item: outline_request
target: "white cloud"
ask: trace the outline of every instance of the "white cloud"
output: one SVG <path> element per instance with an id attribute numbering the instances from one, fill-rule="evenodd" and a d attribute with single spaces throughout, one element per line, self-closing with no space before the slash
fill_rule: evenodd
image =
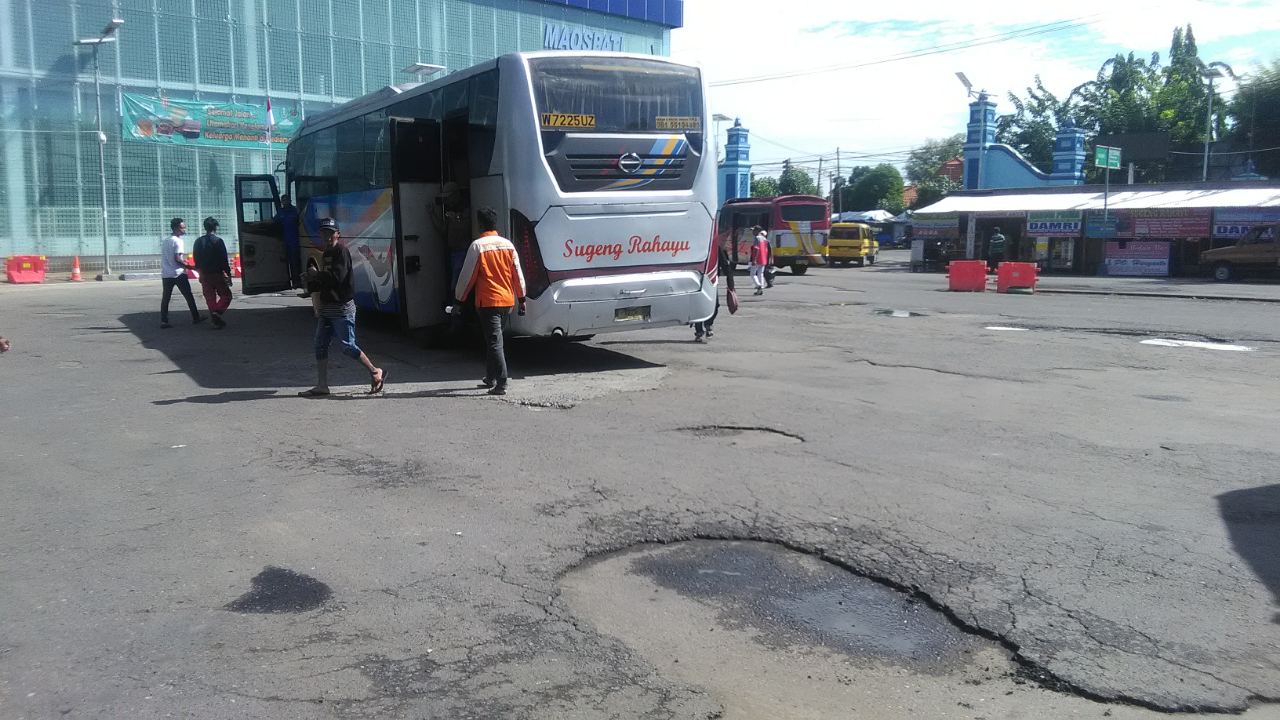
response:
<path id="1" fill-rule="evenodd" d="M 1039 73 L 1048 89 L 1062 95 L 1095 76 L 1101 63 L 1114 53 L 1134 51 L 1143 58 L 1158 50 L 1164 60 L 1173 28 L 1191 23 L 1199 44 L 1211 43 L 1231 63 L 1273 54 L 1280 43 L 1280 14 L 1271 0 L 1085 0 L 1072 4 L 1019 0 L 988 0 L 978 3 L 932 0 L 878 3 L 814 0 L 786 4 L 744 0 L 691 0 L 686 3 L 686 27 L 672 32 L 673 58 L 700 63 L 711 82 L 882 59 L 911 51 L 1080 18 L 1098 21 L 1083 28 L 1043 34 L 907 60 L 769 82 L 712 88 L 709 99 L 712 111 L 740 117 L 753 132 L 753 156 L 759 161 L 775 161 L 804 154 L 763 142 L 762 137 L 808 153 L 903 151 L 931 137 L 942 137 L 964 131 L 968 99 L 954 72 L 960 71 L 1001 100 L 998 110 L 1009 110 L 1005 92 L 1023 93 Z M 1268 37 L 1267 47 L 1258 48 L 1260 33 Z"/>

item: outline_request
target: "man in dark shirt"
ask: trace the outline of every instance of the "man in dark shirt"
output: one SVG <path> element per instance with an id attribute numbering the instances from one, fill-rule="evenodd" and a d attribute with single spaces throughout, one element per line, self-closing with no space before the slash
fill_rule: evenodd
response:
<path id="1" fill-rule="evenodd" d="M 298 394 L 305 397 L 330 395 L 328 384 L 328 349 L 335 336 L 344 354 L 359 361 L 371 375 L 371 388 L 368 394 L 376 394 L 384 388 L 387 372 L 376 367 L 355 343 L 355 292 L 350 251 L 341 241 L 338 224 L 332 217 L 320 220 L 320 234 L 325 243 L 325 248 L 318 268 L 308 267 L 307 278 L 318 285 L 319 305 L 314 345 L 317 362 L 318 382 L 316 386 Z"/>
<path id="2" fill-rule="evenodd" d="M 222 238 L 215 234 L 219 224 L 215 218 L 207 217 L 203 223 L 206 234 L 197 239 L 193 246 L 193 260 L 210 314 L 215 329 L 223 329 L 227 325 L 222 316 L 232 301 L 231 280 L 232 276 L 225 244 Z"/>
<path id="3" fill-rule="evenodd" d="M 301 252 L 300 236 L 298 226 L 298 212 L 291 202 L 289 195 L 283 194 L 281 198 L 281 207 L 272 219 L 280 223 L 286 250 L 286 256 L 291 287 L 302 287 Z"/>

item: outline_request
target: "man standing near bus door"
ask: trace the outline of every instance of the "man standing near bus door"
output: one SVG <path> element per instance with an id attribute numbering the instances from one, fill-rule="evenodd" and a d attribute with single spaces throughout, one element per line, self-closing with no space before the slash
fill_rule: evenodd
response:
<path id="1" fill-rule="evenodd" d="M 328 383 L 328 350 L 332 341 L 336 338 L 344 354 L 359 361 L 371 375 L 371 388 L 367 394 L 376 394 L 384 388 L 387 372 L 375 366 L 355 343 L 355 291 L 350 252 L 342 242 L 338 225 L 334 218 L 323 218 L 319 224 L 319 232 L 326 245 L 318 267 L 308 267 L 307 278 L 318 285 L 319 302 L 314 347 L 317 364 L 318 382 L 316 386 L 298 394 L 304 397 L 326 396 L 330 394 Z"/>
<path id="2" fill-rule="evenodd" d="M 756 289 L 755 295 L 763 295 L 766 282 L 765 277 L 765 270 L 772 261 L 772 249 L 769 244 L 767 235 L 761 227 L 755 226 L 753 230 L 755 236 L 749 251 L 749 270 L 752 281 Z"/>
<path id="3" fill-rule="evenodd" d="M 161 329 L 170 329 L 168 312 L 172 291 L 176 286 L 185 299 L 191 312 L 194 325 L 203 322 L 207 317 L 201 316 L 196 306 L 186 271 L 193 268 L 185 263 L 182 238 L 186 231 L 185 221 L 181 218 L 172 218 L 171 223 L 171 235 L 163 241 L 161 257 L 161 270 L 163 290 L 161 309 Z"/>
<path id="4" fill-rule="evenodd" d="M 281 194 L 281 206 L 273 218 L 276 222 L 280 223 L 285 247 L 290 281 L 290 285 L 296 287 L 303 287 L 306 283 L 302 278 L 300 238 L 298 227 L 298 214 L 288 194 Z M 300 293 L 300 298 L 309 296 L 305 293 Z"/>
<path id="5" fill-rule="evenodd" d="M 505 395 L 509 379 L 503 343 L 504 331 L 512 309 L 517 306 L 520 316 L 525 314 L 525 283 L 514 245 L 497 233 L 498 216 L 490 206 L 477 211 L 476 218 L 481 234 L 469 247 L 455 290 L 456 313 L 471 292 L 475 291 L 475 301 L 487 347 L 487 369 L 481 385 L 488 388 L 491 395 Z"/>
<path id="6" fill-rule="evenodd" d="M 1006 240 L 999 227 L 993 227 L 993 234 L 989 237 L 988 250 L 988 268 L 990 272 L 995 272 L 999 264 L 1004 259 Z"/>
<path id="7" fill-rule="evenodd" d="M 232 302 L 231 279 L 231 271 L 225 244 L 222 238 L 215 234 L 219 224 L 215 218 L 208 217 L 202 222 L 206 234 L 197 239 L 193 245 L 193 264 L 199 275 L 199 279 L 214 328 L 219 329 L 226 328 L 226 323 L 222 316 Z"/>

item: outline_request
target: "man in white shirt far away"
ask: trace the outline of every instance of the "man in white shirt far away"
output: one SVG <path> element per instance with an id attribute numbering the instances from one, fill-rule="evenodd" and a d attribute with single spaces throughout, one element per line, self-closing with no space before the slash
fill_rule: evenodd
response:
<path id="1" fill-rule="evenodd" d="M 200 314 L 197 308 L 186 272 L 191 267 L 185 260 L 182 237 L 186 232 L 186 224 L 182 218 L 172 218 L 171 223 L 172 234 L 163 242 L 161 257 L 161 269 L 163 288 L 161 311 L 161 328 L 166 329 L 170 327 L 168 312 L 171 295 L 176 285 L 186 300 L 193 318 L 193 324 L 202 322 L 208 318 Z"/>

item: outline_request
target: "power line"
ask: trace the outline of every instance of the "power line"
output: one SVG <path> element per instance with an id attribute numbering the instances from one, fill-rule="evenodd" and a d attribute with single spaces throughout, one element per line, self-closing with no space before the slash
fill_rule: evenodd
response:
<path id="1" fill-rule="evenodd" d="M 910 59 L 1004 42 L 1043 34 L 1084 27 L 1098 23 L 1106 13 L 1099 14 L 1039 25 L 980 38 L 937 45 L 866 62 L 842 64 L 817 68 L 721 81 L 709 83 L 709 87 L 722 87 L 771 81 L 878 65 Z"/>

